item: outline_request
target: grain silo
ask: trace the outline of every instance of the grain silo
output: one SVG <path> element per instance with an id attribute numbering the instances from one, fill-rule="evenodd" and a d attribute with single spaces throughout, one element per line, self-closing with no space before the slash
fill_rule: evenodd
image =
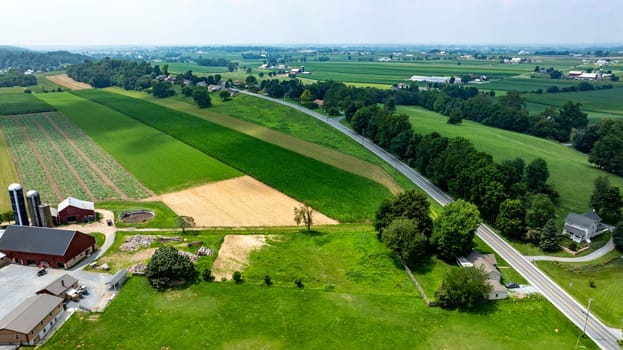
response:
<path id="1" fill-rule="evenodd" d="M 43 227 L 49 227 L 49 228 L 54 226 L 54 222 L 52 217 L 50 205 L 46 203 L 42 203 L 38 208 L 39 219 L 40 219 L 42 224 L 40 225 Z"/>
<path id="2" fill-rule="evenodd" d="M 29 190 L 26 195 L 26 200 L 28 204 L 28 211 L 30 218 L 32 226 L 36 226 L 43 227 L 44 225 L 41 218 L 39 214 L 39 207 L 41 203 L 40 196 L 39 192 L 33 190 Z"/>
<path id="3" fill-rule="evenodd" d="M 28 226 L 29 222 L 26 209 L 24 196 L 23 195 L 23 189 L 21 185 L 17 183 L 12 183 L 8 188 L 11 203 L 14 215 L 14 218 L 16 225 Z"/>

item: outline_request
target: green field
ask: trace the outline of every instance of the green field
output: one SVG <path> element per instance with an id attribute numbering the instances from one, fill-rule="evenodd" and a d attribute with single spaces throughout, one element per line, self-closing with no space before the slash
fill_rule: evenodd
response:
<path id="1" fill-rule="evenodd" d="M 167 64 L 169 67 L 168 69 L 171 74 L 182 74 L 190 70 L 197 75 L 207 75 L 222 74 L 228 72 L 227 67 L 218 67 L 202 66 L 192 63 L 163 62 L 152 62 L 152 66 L 156 65 L 160 65 L 161 69 L 163 64 Z"/>
<path id="2" fill-rule="evenodd" d="M 569 101 L 578 102 L 582 104 L 582 110 L 588 113 L 589 120 L 594 121 L 605 117 L 614 118 L 623 118 L 623 88 L 613 88 L 613 89 L 563 93 L 545 94 L 528 94 L 524 96 L 530 105 L 539 112 L 543 111 L 547 106 L 561 107 Z"/>
<path id="3" fill-rule="evenodd" d="M 56 107 L 145 185 L 156 193 L 164 193 L 212 181 L 217 181 L 242 175 L 241 173 L 172 137 L 107 107 L 101 105 L 68 93 L 55 93 L 53 94 L 38 94 L 40 98 Z"/>
<path id="4" fill-rule="evenodd" d="M 581 304 L 586 305 L 588 298 L 593 299 L 591 306 L 591 312 L 595 314 L 603 321 L 611 327 L 620 328 L 623 321 L 623 305 L 621 301 L 623 297 L 623 259 L 621 259 L 621 252 L 614 251 L 599 259 L 588 263 L 538 262 L 539 268 L 545 272 L 555 280 L 560 282 L 560 286 L 574 296 Z M 594 288 L 589 285 L 590 281 L 594 281 Z"/>
<path id="5" fill-rule="evenodd" d="M 34 94 L 21 93 L 15 92 L 17 93 L 0 93 L 0 115 L 11 115 L 33 113 L 52 111 L 56 109 L 32 95 Z"/>
<path id="6" fill-rule="evenodd" d="M 391 195 L 384 186 L 360 176 L 340 170 L 321 162 L 241 133 L 184 113 L 159 106 L 149 102 L 98 90 L 82 90 L 76 94 L 113 108 L 174 137 L 218 159 L 299 200 L 308 201 L 311 206 L 328 215 L 341 221 L 358 221 L 372 218 L 380 202 Z"/>
<path id="7" fill-rule="evenodd" d="M 19 182 L 19 179 L 15 164 L 12 157 L 9 149 L 5 141 L 5 132 L 0 128 L 0 188 L 5 189 L 12 183 Z M 0 213 L 3 213 L 12 210 L 9 198 L 6 194 L 5 196 L 0 196 Z"/>
<path id="8" fill-rule="evenodd" d="M 142 201 L 138 202 L 128 201 L 104 201 L 97 204 L 98 208 L 109 210 L 115 212 L 115 226 L 119 228 L 135 227 L 140 228 L 177 228 L 178 224 L 177 219 L 178 215 L 162 202 L 150 202 Z M 145 209 L 153 211 L 155 215 L 154 218 L 144 223 L 125 223 L 119 220 L 119 216 L 120 212 L 125 211 L 137 210 L 139 209 Z"/>
<path id="9" fill-rule="evenodd" d="M 275 232 L 279 237 L 268 246 L 252 254 L 250 267 L 243 271 L 244 284 L 198 282 L 186 288 L 158 292 L 141 277 L 132 277 L 104 313 L 77 313 L 41 348 L 46 349 L 221 349 L 373 349 L 384 348 L 407 349 L 481 349 L 572 348 L 580 331 L 546 301 L 540 298 L 505 300 L 490 304 L 475 312 L 429 308 L 415 291 L 404 271 L 396 264 L 387 250 L 376 239 L 371 227 L 347 226 L 323 229 L 312 234 Z M 221 239 L 223 232 L 199 233 L 201 240 Z M 303 274 L 305 290 L 295 288 L 291 278 Z M 262 286 L 264 274 L 270 275 L 275 284 L 270 287 Z M 590 340 L 582 339 L 580 345 L 592 349 L 597 348 Z"/>
<path id="10" fill-rule="evenodd" d="M 410 115 L 413 127 L 416 132 L 422 134 L 427 134 L 435 131 L 446 137 L 464 137 L 469 139 L 478 150 L 489 153 L 498 161 L 520 157 L 527 163 L 538 157 L 542 158 L 547 161 L 550 173 L 550 182 L 560 194 L 560 205 L 559 216 L 563 217 L 567 215 L 568 211 L 584 212 L 589 211 L 589 199 L 593 189 L 593 180 L 599 176 L 608 175 L 612 185 L 623 188 L 623 178 L 606 173 L 589 164 L 586 155 L 552 141 L 527 135 L 485 126 L 481 124 L 469 121 L 465 121 L 459 126 L 447 124 L 447 117 L 419 107 L 399 107 L 398 112 Z"/>

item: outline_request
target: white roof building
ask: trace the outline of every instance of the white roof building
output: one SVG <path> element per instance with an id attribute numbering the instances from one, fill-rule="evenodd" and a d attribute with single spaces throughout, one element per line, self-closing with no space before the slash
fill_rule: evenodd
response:
<path id="1" fill-rule="evenodd" d="M 89 201 L 80 200 L 72 197 L 67 197 L 66 199 L 59 203 L 58 208 L 58 212 L 62 211 L 66 208 L 70 206 L 86 210 L 95 210 L 94 203 Z"/>

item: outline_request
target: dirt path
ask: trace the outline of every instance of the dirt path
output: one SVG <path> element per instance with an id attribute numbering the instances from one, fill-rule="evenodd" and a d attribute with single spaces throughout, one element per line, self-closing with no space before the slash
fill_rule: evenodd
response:
<path id="1" fill-rule="evenodd" d="M 38 160 L 39 164 L 40 164 L 41 168 L 45 174 L 52 189 L 56 194 L 59 201 L 64 199 L 63 193 L 60 190 L 58 186 L 54 180 L 50 172 L 46 163 L 37 148 L 34 144 L 28 133 L 24 124 L 23 120 L 20 120 L 22 132 L 25 140 L 27 140 L 31 150 Z"/>
<path id="2" fill-rule="evenodd" d="M 80 148 L 76 146 L 72 139 L 59 127 L 56 124 L 52 118 L 50 118 L 48 114 L 44 114 L 45 117 L 49 122 L 60 134 L 64 136 L 66 140 L 73 149 L 82 157 L 97 175 L 102 180 L 118 194 L 121 199 L 128 199 L 129 197 L 108 177 L 106 175 Z"/>
<path id="3" fill-rule="evenodd" d="M 181 191 L 161 195 L 145 199 L 145 201 L 162 201 L 179 215 L 189 216 L 194 218 L 196 225 L 202 227 L 237 227 L 270 226 L 294 226 L 294 208 L 299 207 L 301 203 L 266 185 L 249 176 L 241 177 L 215 182 Z M 313 215 L 313 221 L 315 225 L 337 224 L 338 222 L 316 211 Z"/>
<path id="4" fill-rule="evenodd" d="M 56 75 L 46 76 L 47 79 L 57 84 L 73 90 L 91 89 L 93 87 L 88 84 L 75 81 L 66 74 L 62 74 L 60 75 Z"/>
<path id="5" fill-rule="evenodd" d="M 36 126 L 46 138 L 53 149 L 56 152 L 75 179 L 92 201 L 96 201 L 96 198 L 84 181 L 82 179 L 76 170 L 73 166 L 65 156 L 64 154 L 58 146 L 52 139 L 47 132 L 37 121 L 33 120 L 33 121 Z"/>
<path id="6" fill-rule="evenodd" d="M 216 281 L 220 281 L 223 277 L 230 281 L 232 277 L 233 272 L 238 271 L 242 272 L 249 262 L 249 256 L 252 251 L 257 250 L 266 244 L 267 235 L 228 235 L 224 237 L 224 241 L 219 250 L 218 255 L 212 267 L 212 273 Z"/>

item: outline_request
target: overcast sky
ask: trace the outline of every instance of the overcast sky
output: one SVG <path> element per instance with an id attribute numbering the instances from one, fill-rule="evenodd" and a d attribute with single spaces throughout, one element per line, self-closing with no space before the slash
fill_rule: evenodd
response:
<path id="1" fill-rule="evenodd" d="M 280 0 L 1 0 L 0 45 L 31 46 L 142 45 L 329 44 L 618 44 L 623 44 L 623 0 L 604 0 L 597 2 L 582 0 Z"/>

